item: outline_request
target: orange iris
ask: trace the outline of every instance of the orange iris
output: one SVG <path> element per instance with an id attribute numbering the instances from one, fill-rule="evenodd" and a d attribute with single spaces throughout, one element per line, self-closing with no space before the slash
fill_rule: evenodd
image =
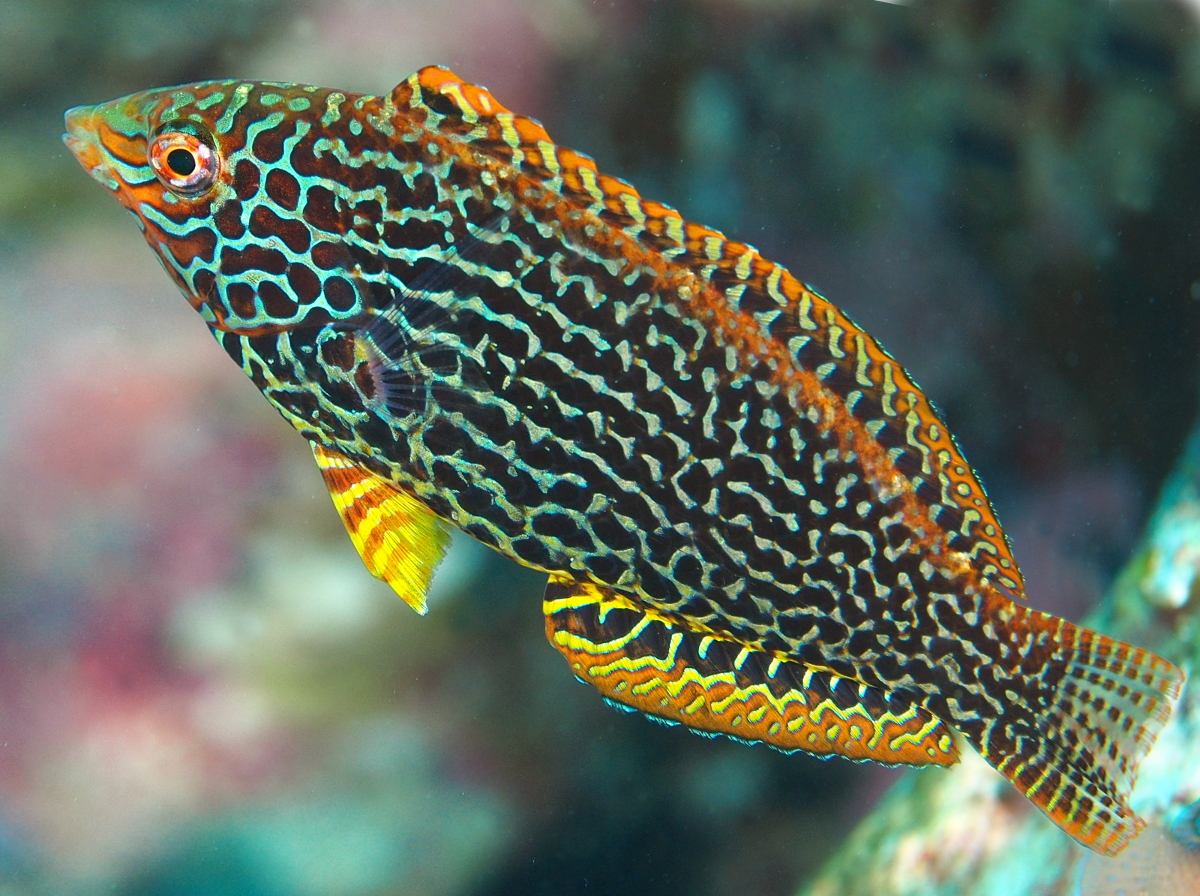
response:
<path id="1" fill-rule="evenodd" d="M 198 135 L 181 130 L 164 130 L 151 141 L 149 148 L 149 162 L 160 180 L 173 191 L 185 196 L 194 196 L 209 189 L 215 181 L 220 167 L 218 158 L 212 147 Z"/>

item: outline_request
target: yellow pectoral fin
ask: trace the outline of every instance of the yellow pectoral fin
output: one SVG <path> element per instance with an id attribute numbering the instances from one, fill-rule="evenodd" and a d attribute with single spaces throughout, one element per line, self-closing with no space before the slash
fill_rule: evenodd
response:
<path id="1" fill-rule="evenodd" d="M 595 686 L 609 701 L 640 711 L 660 721 L 681 724 L 706 735 L 721 734 L 744 741 L 762 742 L 786 752 L 802 751 L 824 756 L 836 754 L 855 760 L 871 760 L 894 765 L 949 765 L 958 760 L 958 749 L 945 722 L 903 695 L 885 692 L 782 655 L 755 648 L 728 635 L 709 630 L 676 615 L 658 611 L 630 596 L 591 584 L 553 576 L 547 588 L 543 603 L 548 640 L 566 657 L 577 677 Z"/>
<path id="2" fill-rule="evenodd" d="M 339 452 L 316 443 L 310 443 L 316 460 L 335 505 L 351 539 L 370 573 L 388 583 L 402 599 L 421 615 L 427 613 L 426 596 L 434 571 L 444 555 L 449 543 L 449 531 L 443 522 L 423 504 L 381 477 L 363 468 Z"/>

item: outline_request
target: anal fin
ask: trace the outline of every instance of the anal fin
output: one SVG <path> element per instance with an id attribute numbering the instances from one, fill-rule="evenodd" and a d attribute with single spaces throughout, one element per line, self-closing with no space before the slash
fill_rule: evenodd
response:
<path id="1" fill-rule="evenodd" d="M 421 615 L 427 613 L 426 596 L 434 571 L 444 555 L 449 543 L 449 531 L 443 522 L 424 505 L 388 481 L 364 468 L 334 449 L 312 442 L 311 447 L 335 506 L 353 542 L 369 572 L 389 584 L 402 599 Z"/>
<path id="2" fill-rule="evenodd" d="M 589 583 L 552 576 L 543 603 L 548 640 L 566 657 L 577 677 L 597 688 L 607 699 L 665 722 L 682 724 L 698 732 L 766 744 L 786 752 L 803 751 L 823 756 L 834 755 L 895 765 L 950 765 L 958 760 L 958 750 L 947 723 L 904 696 L 886 692 L 776 654 L 754 648 L 726 635 L 709 631 L 649 607 L 627 595 Z"/>

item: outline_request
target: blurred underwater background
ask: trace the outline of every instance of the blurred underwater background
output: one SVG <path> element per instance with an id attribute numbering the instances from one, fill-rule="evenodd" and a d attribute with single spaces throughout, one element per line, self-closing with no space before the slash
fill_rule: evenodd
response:
<path id="1" fill-rule="evenodd" d="M 86 176 L 60 141 L 62 110 L 155 86 L 226 77 L 285 80 L 382 94 L 423 64 L 442 63 L 636 187 L 782 262 L 879 338 L 938 404 L 1000 512 L 1036 607 L 1079 621 L 1127 560 L 1196 419 L 1200 340 L 1200 5 L 1151 0 L 931 0 L 902 5 L 861 0 L 391 0 L 27 0 L 0 0 L 0 774 L 0 896 L 110 893 L 119 896 L 503 896 L 584 893 L 785 896 L 810 879 L 902 773 L 701 738 L 611 710 L 545 644 L 540 602 L 545 579 L 458 538 L 421 619 L 365 571 L 337 517 L 307 448 L 220 350 L 163 272 L 127 215 Z"/>

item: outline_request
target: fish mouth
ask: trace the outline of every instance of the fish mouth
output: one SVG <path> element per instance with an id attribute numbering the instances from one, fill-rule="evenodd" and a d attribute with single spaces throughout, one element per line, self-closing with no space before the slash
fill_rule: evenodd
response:
<path id="1" fill-rule="evenodd" d="M 88 173 L 95 179 L 111 189 L 116 189 L 116 182 L 109 168 L 105 165 L 102 151 L 97 141 L 98 126 L 96 106 L 77 106 L 66 111 L 64 118 L 66 132 L 62 137 L 64 143 Z"/>

